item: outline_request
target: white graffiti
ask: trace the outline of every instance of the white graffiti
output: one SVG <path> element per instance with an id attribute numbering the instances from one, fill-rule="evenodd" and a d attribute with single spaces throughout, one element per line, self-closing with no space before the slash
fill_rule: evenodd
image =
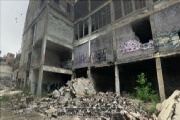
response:
<path id="1" fill-rule="evenodd" d="M 118 50 L 119 51 L 122 53 L 127 53 L 136 51 L 141 49 L 142 50 L 153 49 L 154 48 L 153 41 L 154 40 L 151 40 L 147 43 L 142 44 L 142 42 L 141 44 L 139 40 L 130 40 L 128 41 L 123 43 L 119 45 Z"/>

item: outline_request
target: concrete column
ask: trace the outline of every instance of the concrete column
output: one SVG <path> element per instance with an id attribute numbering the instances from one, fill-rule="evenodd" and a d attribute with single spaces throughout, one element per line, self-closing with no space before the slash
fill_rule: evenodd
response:
<path id="1" fill-rule="evenodd" d="M 133 12 L 137 11 L 136 10 L 135 7 L 135 2 L 136 1 L 132 0 L 132 4 Z"/>
<path id="2" fill-rule="evenodd" d="M 111 18 L 111 22 L 114 22 L 115 20 L 115 13 L 114 2 L 111 0 L 110 4 L 110 8 Z"/>
<path id="3" fill-rule="evenodd" d="M 121 0 L 121 5 L 122 9 L 121 7 L 122 12 L 122 16 L 125 16 L 124 5 L 123 1 Z"/>
<path id="4" fill-rule="evenodd" d="M 87 75 L 89 80 L 92 81 L 93 81 L 91 71 L 90 66 L 87 71 Z"/>
<path id="5" fill-rule="evenodd" d="M 37 94 L 37 95 L 41 95 L 42 93 L 42 87 L 43 73 L 43 67 L 42 65 L 39 69 L 38 83 Z"/>
<path id="6" fill-rule="evenodd" d="M 117 65 L 115 65 L 115 88 L 116 94 L 117 92 L 119 96 L 120 94 L 120 85 L 119 74 L 119 70 Z"/>
<path id="7" fill-rule="evenodd" d="M 43 66 L 45 61 L 45 57 L 46 45 L 47 39 L 46 41 L 46 36 L 45 36 L 42 43 L 41 55 L 41 59 L 40 64 L 41 64 L 39 70 L 38 84 L 37 94 L 40 95 L 42 94 L 42 87 L 43 73 Z"/>
<path id="8" fill-rule="evenodd" d="M 156 68 L 158 81 L 159 91 L 161 101 L 165 100 L 165 93 L 164 84 L 162 70 L 161 63 L 161 59 L 160 58 L 156 58 Z"/>
<path id="9" fill-rule="evenodd" d="M 88 29 L 89 35 L 91 35 L 92 29 L 92 23 L 91 16 L 89 16 L 88 19 Z M 89 5 L 89 9 L 88 10 L 90 14 L 91 8 L 90 0 L 88 0 Z"/>

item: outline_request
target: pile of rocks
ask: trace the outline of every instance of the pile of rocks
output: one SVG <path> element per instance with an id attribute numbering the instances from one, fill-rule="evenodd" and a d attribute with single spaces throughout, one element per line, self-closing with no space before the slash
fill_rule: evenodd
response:
<path id="1" fill-rule="evenodd" d="M 105 92 L 107 93 L 100 92 L 96 93 L 92 83 L 87 79 L 83 78 L 79 78 L 68 82 L 66 87 L 65 87 L 60 88 L 62 89 L 56 90 L 51 94 L 50 94 L 46 97 L 39 100 L 34 99 L 32 95 L 32 99 L 28 98 L 22 100 L 18 103 L 14 101 L 13 100 L 12 104 L 17 107 L 14 107 L 15 114 L 20 114 L 27 113 L 35 111 L 44 115 L 48 118 L 55 117 L 53 118 L 58 118 L 66 116 L 80 116 L 86 118 L 94 118 L 98 119 L 101 118 L 101 120 L 107 119 L 107 120 L 115 118 L 117 119 L 128 120 L 145 120 L 154 119 L 153 117 L 138 104 L 133 102 L 126 98 L 120 96 L 115 93 L 111 92 Z M 29 102 L 28 101 L 27 103 L 28 99 L 30 99 Z"/>
<path id="2" fill-rule="evenodd" d="M 161 103 L 157 104 L 156 108 L 159 113 L 158 118 L 158 120 L 172 120 L 170 119 L 176 120 L 180 120 L 180 91 L 178 90 L 176 90 L 169 98 Z"/>

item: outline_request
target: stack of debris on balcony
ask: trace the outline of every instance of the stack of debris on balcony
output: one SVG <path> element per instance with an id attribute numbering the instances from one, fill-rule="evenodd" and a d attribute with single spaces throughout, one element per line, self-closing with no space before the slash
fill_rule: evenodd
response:
<path id="1" fill-rule="evenodd" d="M 58 90 L 54 90 L 52 94 L 48 94 L 47 97 L 37 100 L 32 96 L 27 97 L 23 99 L 21 99 L 21 102 L 18 102 L 18 99 L 13 99 L 12 103 L 13 107 L 14 114 L 21 114 L 30 113 L 35 111 L 42 114 L 47 118 L 52 118 L 63 119 L 63 117 L 73 117 L 78 116 L 79 120 L 81 117 L 86 118 L 93 118 L 103 120 L 109 119 L 113 117 L 115 117 L 118 119 L 126 120 L 127 119 L 134 120 L 138 119 L 143 120 L 156 119 L 151 116 L 149 112 L 145 111 L 139 104 L 132 102 L 129 100 L 116 94 L 117 93 L 107 92 L 106 93 L 100 92 L 96 93 L 96 92 L 91 81 L 87 79 L 83 78 L 79 78 L 68 82 L 66 87 L 63 87 Z"/>

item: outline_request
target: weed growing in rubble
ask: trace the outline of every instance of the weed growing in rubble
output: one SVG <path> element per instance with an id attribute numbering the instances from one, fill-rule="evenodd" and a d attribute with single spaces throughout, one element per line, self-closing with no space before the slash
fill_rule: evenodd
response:
<path id="1" fill-rule="evenodd" d="M 147 78 L 146 78 L 144 73 L 140 73 L 142 74 L 138 75 L 138 80 L 136 82 L 140 85 L 136 87 L 135 87 L 137 98 L 145 102 L 150 101 L 155 102 L 155 103 L 159 102 L 159 98 L 157 92 L 153 90 L 152 90 L 151 86 L 153 85 L 149 82 L 147 82 Z"/>
<path id="2" fill-rule="evenodd" d="M 8 102 L 10 99 L 10 95 L 6 94 L 5 93 L 2 97 L 2 101 L 4 102 Z"/>
<path id="3" fill-rule="evenodd" d="M 23 90 L 24 97 L 25 96 L 29 96 L 31 94 L 30 91 L 30 85 L 26 85 Z"/>

